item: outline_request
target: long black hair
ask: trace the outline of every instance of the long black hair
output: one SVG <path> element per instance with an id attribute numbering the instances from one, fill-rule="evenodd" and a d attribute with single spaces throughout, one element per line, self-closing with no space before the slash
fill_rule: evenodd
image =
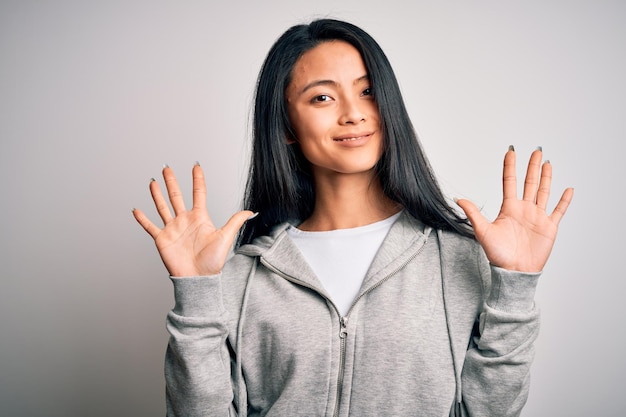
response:
<path id="1" fill-rule="evenodd" d="M 375 168 L 379 180 L 386 195 L 403 206 L 411 215 L 432 227 L 456 232 L 465 236 L 474 237 L 468 221 L 451 208 L 441 190 L 420 144 L 405 107 L 397 81 L 388 59 L 376 41 L 367 33 L 353 24 L 333 19 L 320 19 L 306 25 L 302 24 L 291 27 L 272 46 L 261 69 L 257 82 L 254 107 L 252 155 L 243 203 L 245 208 L 260 214 L 247 222 L 241 230 L 237 240 L 237 246 L 251 242 L 255 237 L 268 234 L 274 225 L 287 221 L 306 220 L 312 213 L 315 200 L 315 189 L 309 164 L 296 144 L 288 145 L 288 139 L 296 138 L 288 116 L 285 92 L 290 83 L 294 66 L 302 55 L 321 43 L 335 40 L 346 41 L 358 50 L 365 64 L 379 111 L 384 144 L 383 153 Z"/>

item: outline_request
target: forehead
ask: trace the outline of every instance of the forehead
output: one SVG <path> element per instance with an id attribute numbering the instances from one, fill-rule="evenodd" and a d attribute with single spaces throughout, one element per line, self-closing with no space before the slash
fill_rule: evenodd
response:
<path id="1" fill-rule="evenodd" d="M 344 41 L 334 40 L 324 42 L 320 44 L 303 54 L 296 62 L 292 71 L 292 79 L 289 87 L 295 87 L 305 85 L 310 82 L 318 80 L 331 80 L 339 82 L 346 81 L 353 81 L 362 77 L 367 74 L 367 71 L 361 55 L 355 47 Z"/>

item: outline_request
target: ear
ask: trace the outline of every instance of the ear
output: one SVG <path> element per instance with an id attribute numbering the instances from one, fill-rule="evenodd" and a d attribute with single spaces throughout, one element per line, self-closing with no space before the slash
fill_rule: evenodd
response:
<path id="1" fill-rule="evenodd" d="M 285 142 L 287 145 L 291 145 L 297 142 L 296 139 L 290 136 L 286 138 Z"/>

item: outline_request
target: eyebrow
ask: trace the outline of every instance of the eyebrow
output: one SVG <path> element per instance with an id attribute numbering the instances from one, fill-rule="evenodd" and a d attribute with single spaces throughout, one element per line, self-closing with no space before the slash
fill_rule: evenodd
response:
<path id="1" fill-rule="evenodd" d="M 303 94 L 304 93 L 308 90 L 314 87 L 322 85 L 327 85 L 336 86 L 339 84 L 335 81 L 331 80 L 316 80 L 306 85 L 300 90 L 299 94 Z M 370 75 L 366 74 L 354 80 L 353 85 L 355 85 L 365 80 L 369 80 L 369 76 Z"/>

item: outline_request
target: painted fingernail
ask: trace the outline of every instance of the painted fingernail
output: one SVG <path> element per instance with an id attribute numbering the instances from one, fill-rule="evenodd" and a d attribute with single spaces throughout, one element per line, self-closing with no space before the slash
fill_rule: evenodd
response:
<path id="1" fill-rule="evenodd" d="M 195 161 L 194 166 L 200 166 L 200 165 L 199 161 Z"/>
<path id="2" fill-rule="evenodd" d="M 166 169 L 164 168 L 169 168 L 169 166 L 166 162 L 164 165 L 163 163 L 163 168 Z"/>
<path id="3" fill-rule="evenodd" d="M 537 146 L 536 150 L 537 148 L 537 150 L 542 151 L 542 146 Z"/>
<path id="4" fill-rule="evenodd" d="M 515 151 L 514 147 L 513 145 L 509 145 L 508 150 L 511 151 Z"/>
<path id="5" fill-rule="evenodd" d="M 246 221 L 253 219 L 259 215 L 259 212 L 255 212 L 255 213 L 251 215 L 251 216 L 246 219 Z"/>
<path id="6" fill-rule="evenodd" d="M 155 178 L 151 178 L 150 180 L 150 184 L 151 183 L 157 180 Z"/>
<path id="7" fill-rule="evenodd" d="M 550 164 L 550 160 L 545 160 L 544 164 L 545 163 L 546 164 Z"/>

